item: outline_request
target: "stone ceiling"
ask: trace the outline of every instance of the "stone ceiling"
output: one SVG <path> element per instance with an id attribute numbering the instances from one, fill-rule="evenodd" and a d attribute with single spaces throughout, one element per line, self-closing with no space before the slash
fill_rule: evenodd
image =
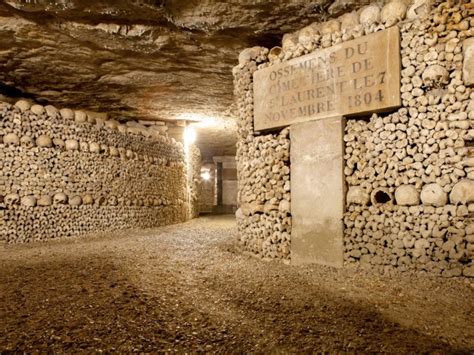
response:
<path id="1" fill-rule="evenodd" d="M 244 48 L 256 45 L 270 47 L 279 43 L 283 33 L 295 30 L 349 6 L 357 5 L 358 1 L 297 0 L 107 0 L 0 0 L 0 94 L 19 97 L 28 97 L 44 104 L 106 112 L 115 119 L 165 120 L 210 118 L 212 124 L 198 130 L 199 144 L 207 160 L 213 155 L 233 154 L 235 150 L 235 127 L 232 114 L 233 90 L 231 68 L 237 64 L 238 53 Z"/>

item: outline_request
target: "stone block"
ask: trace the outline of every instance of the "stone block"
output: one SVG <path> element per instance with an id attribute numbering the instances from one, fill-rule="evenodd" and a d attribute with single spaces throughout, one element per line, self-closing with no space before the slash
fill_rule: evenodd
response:
<path id="1" fill-rule="evenodd" d="M 291 182 L 292 199 L 291 206 L 293 219 L 292 234 L 292 263 L 296 265 L 315 263 L 336 267 L 343 267 L 343 220 L 345 194 L 343 168 L 344 164 L 343 160 L 344 150 L 343 142 L 344 118 L 339 116 L 310 122 L 296 124 L 292 126 L 290 132 L 292 145 L 291 152 L 292 175 Z"/>
<path id="2" fill-rule="evenodd" d="M 463 76 L 464 84 L 470 86 L 474 85 L 474 37 L 472 37 L 464 40 L 463 45 L 464 63 L 463 61 Z"/>

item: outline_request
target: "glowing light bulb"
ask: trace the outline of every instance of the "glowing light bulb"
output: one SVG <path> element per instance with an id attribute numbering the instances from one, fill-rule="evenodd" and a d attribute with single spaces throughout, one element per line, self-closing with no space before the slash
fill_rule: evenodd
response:
<path id="1" fill-rule="evenodd" d="M 202 172 L 201 176 L 203 180 L 207 181 L 210 180 L 210 176 L 211 178 L 209 171 L 205 171 L 203 172 Z"/>

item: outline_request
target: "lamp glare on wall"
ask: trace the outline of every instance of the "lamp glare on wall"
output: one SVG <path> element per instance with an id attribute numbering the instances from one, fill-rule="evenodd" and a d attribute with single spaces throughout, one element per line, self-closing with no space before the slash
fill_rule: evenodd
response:
<path id="1" fill-rule="evenodd" d="M 186 145 L 188 145 L 193 144 L 196 140 L 196 132 L 194 128 L 188 126 L 188 127 L 185 128 L 184 133 L 184 141 Z"/>
<path id="2" fill-rule="evenodd" d="M 205 171 L 201 173 L 201 178 L 205 181 L 206 181 L 210 180 L 211 176 L 209 171 Z"/>

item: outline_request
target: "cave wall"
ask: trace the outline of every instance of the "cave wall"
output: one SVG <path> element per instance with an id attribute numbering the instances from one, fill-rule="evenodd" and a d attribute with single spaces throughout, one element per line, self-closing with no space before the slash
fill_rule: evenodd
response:
<path id="1" fill-rule="evenodd" d="M 201 172 L 204 173 L 204 172 L 209 174 L 209 179 L 201 179 L 200 207 L 200 213 L 212 213 L 215 205 L 216 205 L 216 166 L 214 163 L 208 162 L 203 164 Z"/>
<path id="2" fill-rule="evenodd" d="M 232 155 L 231 157 L 223 157 L 224 159 L 222 162 L 222 202 L 224 206 L 230 206 L 235 207 L 237 204 L 237 179 L 236 164 L 235 159 Z M 216 157 L 213 158 L 216 159 Z"/>
<path id="3" fill-rule="evenodd" d="M 415 1 L 391 1 L 383 6 L 375 3 L 323 23 L 317 23 L 283 37 L 282 48 L 250 48 L 241 53 L 238 66 L 234 68 L 235 93 L 239 112 L 237 153 L 240 208 L 237 213 L 240 241 L 246 250 L 261 257 L 289 260 L 291 256 L 291 230 L 290 151 L 289 128 L 269 134 L 259 134 L 253 130 L 253 73 L 257 70 L 324 48 L 394 26 L 399 26 L 401 37 L 401 90 L 402 106 L 396 111 L 358 119 L 348 118 L 345 131 L 345 179 L 347 190 L 344 220 L 344 262 L 346 266 L 353 265 L 365 266 L 383 272 L 413 270 L 449 276 L 474 276 L 474 148 L 472 142 L 474 135 L 473 50 L 473 6 L 466 2 Z"/>
<path id="4" fill-rule="evenodd" d="M 22 100 L 13 105 L 5 103 L 0 104 L 0 219 L 0 240 L 8 242 L 24 242 L 81 235 L 94 232 L 133 228 L 155 227 L 185 221 L 187 217 L 187 180 L 183 145 L 171 139 L 158 130 L 137 125 L 124 125 L 112 120 L 104 120 L 98 116 L 68 109 L 58 110 L 52 106 L 32 105 Z"/>
<path id="5" fill-rule="evenodd" d="M 216 175 L 216 204 L 214 208 L 214 213 L 221 214 L 234 214 L 237 208 L 237 173 L 235 156 L 214 156 L 213 159 L 216 169 L 215 173 Z"/>

